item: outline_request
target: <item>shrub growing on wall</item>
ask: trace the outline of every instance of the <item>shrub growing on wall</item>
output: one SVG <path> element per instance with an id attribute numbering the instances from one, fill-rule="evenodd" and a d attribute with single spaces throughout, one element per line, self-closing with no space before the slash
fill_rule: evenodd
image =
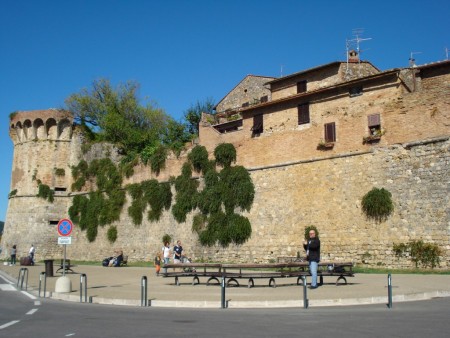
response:
<path id="1" fill-rule="evenodd" d="M 47 185 L 43 184 L 39 184 L 37 196 L 41 198 L 45 199 L 52 203 L 54 200 L 54 190 L 50 189 L 51 188 Z"/>
<path id="2" fill-rule="evenodd" d="M 423 240 L 413 240 L 407 243 L 403 243 L 393 244 L 393 251 L 397 257 L 404 257 L 409 256 L 414 263 L 416 268 L 421 264 L 424 268 L 429 266 L 433 268 L 439 265 L 440 261 L 439 255 L 442 255 L 442 252 L 438 245 L 431 243 L 424 243 Z"/>
<path id="3" fill-rule="evenodd" d="M 391 193 L 387 190 L 383 188 L 379 189 L 378 188 L 374 188 L 364 196 L 362 200 L 362 209 L 366 216 L 380 222 L 387 219 L 387 217 L 394 211 L 394 206 L 391 197 Z"/>
<path id="4" fill-rule="evenodd" d="M 113 226 L 110 226 L 107 232 L 107 236 L 108 240 L 110 243 L 114 243 L 117 239 L 117 227 Z"/>
<path id="5" fill-rule="evenodd" d="M 235 148 L 232 144 L 228 143 L 222 143 L 217 146 L 214 151 L 214 155 L 216 159 L 216 163 L 224 167 L 228 167 L 232 164 L 231 163 L 236 161 L 236 152 Z"/>

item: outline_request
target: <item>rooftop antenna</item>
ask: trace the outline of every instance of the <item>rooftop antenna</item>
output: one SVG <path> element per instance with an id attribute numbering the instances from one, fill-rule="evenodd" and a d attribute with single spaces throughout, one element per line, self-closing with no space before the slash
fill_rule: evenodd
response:
<path id="1" fill-rule="evenodd" d="M 280 67 L 280 77 L 283 77 L 283 66 L 285 65 L 281 64 Z"/>
<path id="2" fill-rule="evenodd" d="M 349 75 L 349 56 L 350 48 L 353 48 L 352 47 L 356 49 L 358 64 L 358 75 L 360 78 L 361 74 L 361 70 L 360 43 L 364 41 L 370 40 L 373 38 L 361 38 L 362 33 L 363 35 L 364 29 L 360 28 L 356 29 L 352 29 L 352 35 L 356 38 L 352 39 L 346 39 L 347 62 L 346 77 L 347 79 Z"/>
<path id="3" fill-rule="evenodd" d="M 447 62 L 449 59 L 449 55 L 448 57 L 449 53 L 449 49 L 447 47 L 445 48 L 446 58 Z"/>
<path id="4" fill-rule="evenodd" d="M 423 52 L 411 52 L 410 55 L 409 62 L 409 66 L 412 67 L 417 67 L 415 63 L 416 59 L 415 61 L 414 55 L 416 54 L 420 54 Z"/>

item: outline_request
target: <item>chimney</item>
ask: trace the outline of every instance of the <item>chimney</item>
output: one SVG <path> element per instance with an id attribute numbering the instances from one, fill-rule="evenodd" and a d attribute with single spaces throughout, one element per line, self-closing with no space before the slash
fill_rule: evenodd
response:
<path id="1" fill-rule="evenodd" d="M 359 57 L 358 52 L 354 50 L 350 50 L 349 53 L 348 57 L 348 61 L 352 63 L 358 63 L 359 61 Z"/>

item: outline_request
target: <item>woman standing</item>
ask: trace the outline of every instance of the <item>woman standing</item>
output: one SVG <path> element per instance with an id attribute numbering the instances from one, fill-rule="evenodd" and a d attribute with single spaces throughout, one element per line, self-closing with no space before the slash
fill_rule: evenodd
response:
<path id="1" fill-rule="evenodd" d="M 11 254 L 10 265 L 11 266 L 16 264 L 16 258 L 17 250 L 16 245 L 13 245 L 11 250 Z"/>

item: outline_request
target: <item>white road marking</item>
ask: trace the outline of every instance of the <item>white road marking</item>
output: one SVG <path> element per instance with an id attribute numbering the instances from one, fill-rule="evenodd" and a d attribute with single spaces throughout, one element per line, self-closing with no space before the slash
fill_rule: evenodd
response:
<path id="1" fill-rule="evenodd" d="M 21 291 L 23 294 L 34 300 L 38 298 L 34 296 L 25 291 Z"/>
<path id="2" fill-rule="evenodd" d="M 34 309 L 30 310 L 30 311 L 25 314 L 27 315 L 32 315 L 33 314 L 37 311 L 39 310 L 37 309 Z"/>
<path id="3" fill-rule="evenodd" d="M 67 337 L 76 335 L 74 334 L 76 333 L 71 333 L 69 334 L 64 335 Z"/>
<path id="4" fill-rule="evenodd" d="M 19 322 L 19 320 L 15 320 L 17 321 L 12 321 L 1 326 L 0 325 L 0 330 L 6 328 Z"/>
<path id="5" fill-rule="evenodd" d="M 6 279 L 2 276 L 0 276 L 0 278 L 4 280 L 6 282 L 10 284 L 14 284 L 14 283 Z"/>
<path id="6" fill-rule="evenodd" d="M 37 306 L 41 305 L 41 302 L 38 300 L 34 302 L 34 305 Z"/>
<path id="7" fill-rule="evenodd" d="M 8 284 L 0 284 L 0 290 L 3 291 L 16 291 L 16 290 L 12 285 Z"/>

